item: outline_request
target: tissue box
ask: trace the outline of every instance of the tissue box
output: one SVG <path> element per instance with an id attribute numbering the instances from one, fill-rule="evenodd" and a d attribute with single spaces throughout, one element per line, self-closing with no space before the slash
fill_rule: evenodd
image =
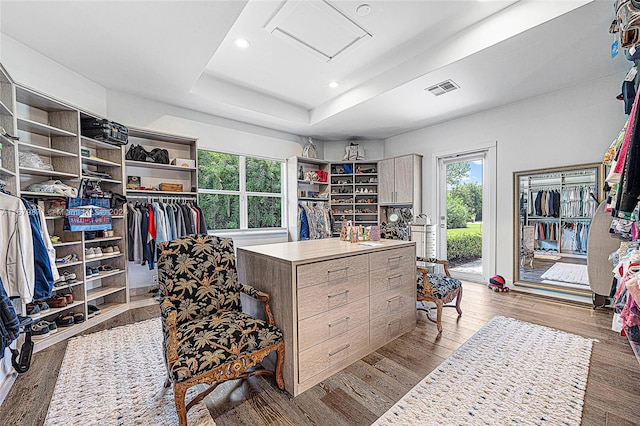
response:
<path id="1" fill-rule="evenodd" d="M 172 160 L 171 164 L 173 165 L 177 165 L 182 167 L 195 168 L 195 160 L 193 159 L 176 158 Z"/>

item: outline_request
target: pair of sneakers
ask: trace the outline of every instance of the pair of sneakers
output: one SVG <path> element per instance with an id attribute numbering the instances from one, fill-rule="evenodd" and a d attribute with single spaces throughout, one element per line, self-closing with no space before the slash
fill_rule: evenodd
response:
<path id="1" fill-rule="evenodd" d="M 56 323 L 42 320 L 31 325 L 31 330 L 33 338 L 37 340 L 38 339 L 46 337 L 58 331 Z"/>
<path id="2" fill-rule="evenodd" d="M 90 259 L 104 256 L 105 255 L 119 254 L 120 250 L 118 246 L 107 246 L 102 248 L 98 246 L 96 247 L 85 248 L 85 259 Z"/>

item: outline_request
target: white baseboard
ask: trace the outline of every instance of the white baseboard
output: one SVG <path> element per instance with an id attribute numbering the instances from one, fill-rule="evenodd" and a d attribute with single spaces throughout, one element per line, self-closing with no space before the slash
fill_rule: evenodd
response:
<path id="1" fill-rule="evenodd" d="M 18 375 L 15 371 L 12 371 L 6 376 L 0 385 L 0 405 L 1 405 L 9 392 Z"/>

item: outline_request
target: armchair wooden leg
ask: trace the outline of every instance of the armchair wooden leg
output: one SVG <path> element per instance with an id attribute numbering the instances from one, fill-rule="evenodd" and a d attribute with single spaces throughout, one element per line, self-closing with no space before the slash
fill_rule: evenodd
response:
<path id="1" fill-rule="evenodd" d="M 456 309 L 458 313 L 459 316 L 463 315 L 462 314 L 461 307 L 460 307 L 462 295 L 462 287 L 460 287 L 458 293 L 456 297 Z"/>
<path id="2" fill-rule="evenodd" d="M 177 383 L 174 386 L 174 394 L 176 409 L 178 416 L 179 422 L 179 426 L 187 426 L 187 412 L 185 403 L 185 399 L 187 388 Z"/>
<path id="3" fill-rule="evenodd" d="M 436 303 L 437 309 L 437 317 L 436 322 L 437 328 L 439 333 L 442 333 L 442 324 L 441 322 L 442 318 L 443 304 L 442 300 L 438 300 L 434 303 Z"/>
<path id="4" fill-rule="evenodd" d="M 285 353 L 284 340 L 278 345 L 277 352 L 277 358 L 275 372 L 275 376 L 276 382 L 280 390 L 284 390 L 285 386 L 282 374 L 282 367 L 284 359 Z"/>

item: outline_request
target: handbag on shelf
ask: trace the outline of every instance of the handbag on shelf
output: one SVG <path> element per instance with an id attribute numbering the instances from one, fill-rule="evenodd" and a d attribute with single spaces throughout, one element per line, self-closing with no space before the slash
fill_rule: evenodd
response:
<path id="1" fill-rule="evenodd" d="M 139 145 L 132 145 L 129 149 L 126 154 L 126 160 L 138 161 L 143 162 L 150 162 L 160 164 L 170 164 L 168 150 L 159 148 L 155 148 L 151 151 L 147 151 L 143 146 Z"/>

